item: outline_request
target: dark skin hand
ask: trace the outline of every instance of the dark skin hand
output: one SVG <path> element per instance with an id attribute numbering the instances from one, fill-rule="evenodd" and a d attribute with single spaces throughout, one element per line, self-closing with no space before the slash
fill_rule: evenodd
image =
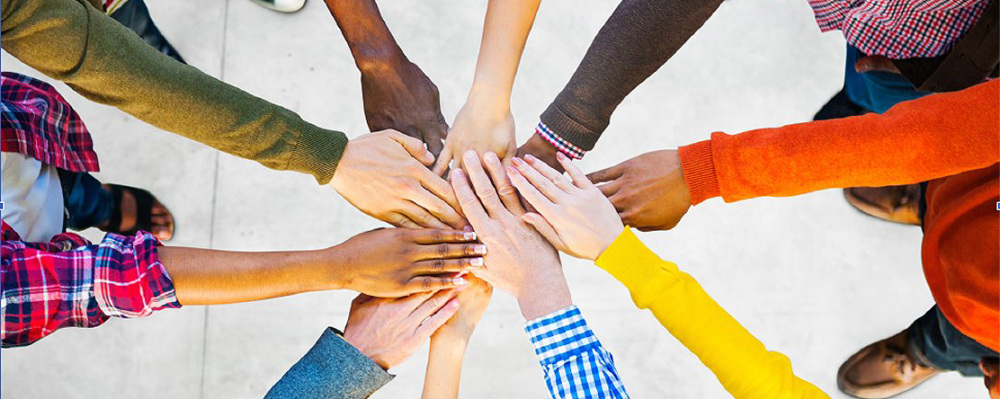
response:
<path id="1" fill-rule="evenodd" d="M 674 227 L 686 213 L 692 204 L 687 185 L 684 179 L 680 158 L 676 150 L 661 150 L 647 153 L 631 159 L 612 167 L 592 173 L 587 176 L 612 203 L 625 224 L 643 231 L 667 230 Z"/>
<path id="2" fill-rule="evenodd" d="M 382 19 L 374 0 L 345 1 L 341 0 L 326 0 L 326 4 L 341 30 L 348 44 L 360 72 L 364 109 L 369 127 L 372 131 L 392 129 L 421 140 L 436 157 L 441 151 L 449 129 L 441 112 L 438 89 L 422 70 L 406 58 Z"/>
<path id="3" fill-rule="evenodd" d="M 465 285 L 466 280 L 456 275 L 484 267 L 485 246 L 477 241 L 474 233 L 460 230 L 412 229 L 390 228 L 372 230 L 355 236 L 341 244 L 321 250 L 272 252 L 238 252 L 166 246 L 158 247 L 159 258 L 173 280 L 178 300 L 184 305 L 203 305 L 247 302 L 319 290 L 348 289 L 374 296 L 394 298 L 421 292 L 431 292 Z"/>
<path id="4" fill-rule="evenodd" d="M 552 145 L 534 133 L 522 146 L 517 149 L 517 157 L 524 159 L 528 155 L 532 156 L 560 172 L 564 171 L 561 165 L 557 160 L 556 155 L 559 151 Z"/>

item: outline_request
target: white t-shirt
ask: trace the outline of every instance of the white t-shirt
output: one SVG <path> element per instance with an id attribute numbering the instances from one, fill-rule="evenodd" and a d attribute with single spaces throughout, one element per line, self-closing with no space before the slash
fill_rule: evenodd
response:
<path id="1" fill-rule="evenodd" d="M 18 153 L 2 152 L 0 156 L 0 199 L 4 204 L 0 217 L 18 233 L 25 242 L 47 242 L 53 236 L 62 232 L 65 212 L 61 185 L 57 169 L 50 165 L 44 164 L 33 158 Z"/>

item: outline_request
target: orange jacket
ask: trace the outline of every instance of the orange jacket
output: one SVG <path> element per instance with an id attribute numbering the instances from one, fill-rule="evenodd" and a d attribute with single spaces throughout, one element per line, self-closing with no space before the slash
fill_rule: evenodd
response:
<path id="1" fill-rule="evenodd" d="M 882 115 L 874 114 L 749 131 L 738 135 L 714 133 L 711 139 L 680 148 L 683 171 L 694 205 L 718 195 L 728 202 L 764 196 L 790 196 L 828 188 L 899 185 L 931 180 L 926 195 L 928 208 L 924 220 L 925 233 L 922 248 L 923 269 L 932 293 L 943 313 L 960 331 L 993 350 L 1000 350 L 1000 218 L 996 205 L 1000 196 L 1000 80 L 993 80 L 962 91 L 931 95 L 897 105 Z"/>

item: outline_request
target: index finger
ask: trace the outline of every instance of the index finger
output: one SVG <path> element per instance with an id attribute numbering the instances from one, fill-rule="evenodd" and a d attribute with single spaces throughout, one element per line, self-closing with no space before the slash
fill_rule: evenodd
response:
<path id="1" fill-rule="evenodd" d="M 421 244 L 454 243 L 472 242 L 477 239 L 475 232 L 470 231 L 456 230 L 426 229 L 421 229 L 417 230 L 412 230 L 410 233 L 414 243 Z"/>
<path id="2" fill-rule="evenodd" d="M 475 151 L 470 150 L 463 154 L 463 160 L 465 169 L 468 174 L 475 192 L 488 213 L 495 217 L 502 213 L 507 211 L 501 202 L 499 197 L 492 183 L 484 170 L 480 159 L 478 155 Z"/>
<path id="3" fill-rule="evenodd" d="M 557 160 L 573 181 L 576 186 L 582 189 L 585 188 L 593 187 L 594 183 L 590 181 L 586 175 L 567 157 L 561 153 L 557 153 Z"/>
<path id="4" fill-rule="evenodd" d="M 455 228 L 460 228 L 465 226 L 465 222 L 461 217 L 461 208 L 457 197 L 452 187 L 443 178 L 431 171 L 424 169 L 419 172 L 418 179 L 422 187 L 442 200 L 454 210 L 457 215 L 442 211 L 441 215 L 448 224 Z"/>
<path id="5" fill-rule="evenodd" d="M 457 168 L 452 170 L 450 178 L 461 208 L 474 227 L 483 223 L 489 218 L 479 199 L 472 190 L 464 172 L 461 169 Z"/>

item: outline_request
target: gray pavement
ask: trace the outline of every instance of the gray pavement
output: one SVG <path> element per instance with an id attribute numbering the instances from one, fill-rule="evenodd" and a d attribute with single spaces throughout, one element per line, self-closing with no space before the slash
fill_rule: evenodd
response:
<path id="1" fill-rule="evenodd" d="M 849 208 L 838 189 L 792 198 L 757 199 L 729 205 L 714 199 L 693 209 L 674 231 L 641 235 L 654 250 L 692 274 L 714 298 L 769 347 L 790 356 L 796 373 L 838 398 L 834 375 L 842 360 L 862 346 L 901 330 L 933 304 L 919 265 L 920 228 L 878 222 Z M 97 329 L 64 329 L 30 347 L 2 351 L 2 398 L 259 398 L 312 343 L 326 325 L 343 327 L 352 292 L 323 292 L 249 304 L 167 310 L 141 320 L 112 320 Z M 652 149 L 670 148 L 705 139 L 713 131 L 731 132 L 805 121 L 842 85 L 844 43 L 839 33 L 820 34 L 805 0 L 766 1 L 728 0 L 716 16 L 664 67 L 621 105 L 605 138 L 581 165 L 593 171 Z M 93 131 L 102 165 L 101 180 L 147 187 L 172 209 L 179 224 L 173 245 L 239 250 L 309 249 L 330 246 L 379 225 L 307 175 L 273 171 L 148 126 L 115 109 L 88 102 L 62 84 L 57 84 Z M 244 0 L 146 0 L 160 28 L 192 65 L 243 89 L 300 113 L 306 120 L 356 136 L 366 132 L 358 75 L 344 41 L 321 0 L 311 0 L 302 12 L 292 15 L 274 14 Z M 635 398 L 727 398 L 714 377 L 647 313 L 636 310 L 623 287 L 591 264 L 564 256 L 564 266 L 577 304 L 614 357 L 626 386 Z M 486 2 L 382 0 L 382 13 L 403 49 L 439 85 L 444 113 L 450 121 L 463 102 L 472 78 Z M 528 137 L 539 115 L 567 80 L 616 1 L 544 1 L 524 55 L 512 100 L 520 142 Z M 462 398 L 546 398 L 545 386 L 513 299 L 499 292 L 472 340 L 463 371 Z M 947 374 L 929 382 L 905 398 L 986 398 L 981 381 Z M 399 376 L 374 397 L 411 399 L 419 395 L 427 349 L 392 371 Z M 1 68 L 41 76 L 4 53 Z M 85 236 L 99 240 L 100 231 L 87 231 Z"/>

